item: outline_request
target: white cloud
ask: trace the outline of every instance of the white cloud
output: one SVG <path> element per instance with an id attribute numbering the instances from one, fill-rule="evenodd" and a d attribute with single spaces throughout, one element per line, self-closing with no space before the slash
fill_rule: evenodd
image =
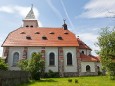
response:
<path id="1" fill-rule="evenodd" d="M 97 37 L 99 36 L 91 33 L 78 33 L 80 34 L 76 34 L 80 37 L 80 39 L 87 41 L 89 41 L 93 42 L 97 41 Z"/>
<path id="2" fill-rule="evenodd" d="M 0 8 L 0 12 L 3 12 L 12 14 L 16 14 L 17 16 L 17 14 L 24 18 L 25 18 L 28 13 L 29 12 L 31 8 L 30 7 L 16 6 L 3 6 L 1 7 Z M 33 9 L 36 19 L 39 17 L 39 10 L 38 12 L 37 8 L 34 7 Z M 42 23 L 39 21 L 38 20 L 39 26 L 42 26 Z"/>
<path id="3" fill-rule="evenodd" d="M 31 8 L 30 7 L 16 6 L 4 6 L 0 7 L 0 12 L 13 13 L 19 14 L 23 17 L 25 17 Z M 35 15 L 38 19 L 39 15 L 38 13 L 39 13 L 37 9 L 35 8 L 33 8 Z"/>
<path id="4" fill-rule="evenodd" d="M 85 8 L 85 12 L 83 12 L 80 16 L 80 17 L 91 18 L 100 18 L 107 17 L 111 17 L 115 16 L 115 0 L 91 0 L 85 5 L 84 10 Z M 112 12 L 114 13 L 111 13 Z"/>

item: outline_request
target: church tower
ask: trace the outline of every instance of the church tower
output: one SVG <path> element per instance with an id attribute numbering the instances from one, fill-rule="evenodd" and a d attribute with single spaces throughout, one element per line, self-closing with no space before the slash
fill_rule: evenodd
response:
<path id="1" fill-rule="evenodd" d="M 23 21 L 23 27 L 30 28 L 35 28 L 39 27 L 37 19 L 35 17 L 33 10 L 33 4 L 31 8 L 31 9 Z"/>

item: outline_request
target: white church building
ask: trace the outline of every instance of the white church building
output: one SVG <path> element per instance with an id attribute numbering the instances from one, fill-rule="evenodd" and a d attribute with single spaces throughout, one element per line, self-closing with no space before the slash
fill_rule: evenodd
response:
<path id="1" fill-rule="evenodd" d="M 19 60 L 24 59 L 31 59 L 31 56 L 33 52 L 41 52 L 42 54 L 42 58 L 44 58 L 45 62 L 45 72 L 47 72 L 50 70 L 54 71 L 55 72 L 59 72 L 60 74 L 60 76 L 74 76 L 93 75 L 98 75 L 98 71 L 100 71 L 101 65 L 100 66 L 100 61 L 98 57 L 92 55 L 91 53 L 92 49 L 88 46 L 79 38 L 77 38 L 75 34 L 68 29 L 67 25 L 64 20 L 64 22 L 63 27 L 39 27 L 39 24 L 36 18 L 35 17 L 33 10 L 33 8 L 31 8 L 31 9 L 23 21 L 23 26 L 18 28 L 15 30 L 9 33 L 2 45 L 3 49 L 3 57 L 6 57 L 6 59 L 5 59 L 9 66 L 9 70 L 20 70 L 20 68 L 16 65 Z"/>

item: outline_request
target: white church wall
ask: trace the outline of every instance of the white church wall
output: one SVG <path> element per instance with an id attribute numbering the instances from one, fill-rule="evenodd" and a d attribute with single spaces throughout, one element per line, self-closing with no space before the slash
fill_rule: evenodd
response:
<path id="1" fill-rule="evenodd" d="M 77 66 L 76 53 L 76 47 L 65 47 L 63 48 L 64 56 L 64 72 L 77 72 Z M 67 53 L 70 53 L 68 52 L 72 53 L 72 66 L 67 66 Z"/>
<path id="2" fill-rule="evenodd" d="M 58 47 L 46 47 L 45 50 L 45 72 L 49 72 L 47 71 L 51 70 L 55 72 L 58 72 Z M 55 55 L 55 66 L 50 66 L 49 63 L 49 55 L 52 51 Z"/>
<path id="3" fill-rule="evenodd" d="M 22 47 L 10 47 L 9 50 L 8 62 L 9 66 L 8 64 L 10 70 L 19 70 L 21 68 L 17 67 L 14 67 L 13 64 L 13 54 L 16 52 L 20 53 L 19 54 L 19 59 L 23 58 L 22 57 L 24 48 Z"/>
<path id="4" fill-rule="evenodd" d="M 28 59 L 30 59 L 33 52 L 38 52 L 36 53 L 41 52 L 41 47 L 28 47 L 28 51 L 27 55 Z"/>
<path id="5" fill-rule="evenodd" d="M 95 72 L 95 62 L 81 62 L 81 72 L 86 72 L 86 66 L 89 65 L 91 69 L 91 72 Z"/>
<path id="6" fill-rule="evenodd" d="M 91 54 L 91 50 L 87 50 L 87 55 L 90 55 Z"/>
<path id="7" fill-rule="evenodd" d="M 85 55 L 90 55 L 91 54 L 91 50 L 81 49 L 80 48 L 80 52 L 81 54 L 83 50 L 84 52 Z"/>
<path id="8" fill-rule="evenodd" d="M 102 66 L 100 62 L 96 62 L 96 64 L 100 69 L 101 72 L 102 70 Z"/>

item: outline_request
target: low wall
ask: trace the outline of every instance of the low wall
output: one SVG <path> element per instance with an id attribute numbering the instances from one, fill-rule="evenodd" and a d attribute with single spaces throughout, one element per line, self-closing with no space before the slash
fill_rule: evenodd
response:
<path id="1" fill-rule="evenodd" d="M 99 74 L 96 72 L 81 72 L 79 76 L 95 76 Z"/>
<path id="2" fill-rule="evenodd" d="M 0 70 L 0 86 L 16 86 L 22 83 L 25 83 L 29 81 L 30 74 L 28 73 L 30 72 L 20 71 L 6 71 Z"/>

